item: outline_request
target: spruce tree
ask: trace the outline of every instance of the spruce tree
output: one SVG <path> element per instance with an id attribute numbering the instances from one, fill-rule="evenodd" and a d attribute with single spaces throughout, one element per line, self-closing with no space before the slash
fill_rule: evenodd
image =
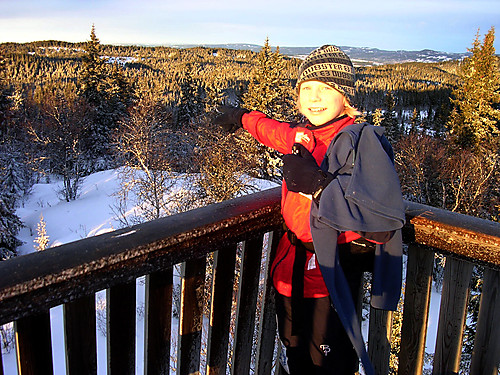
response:
<path id="1" fill-rule="evenodd" d="M 385 127 L 385 134 L 388 140 L 392 143 L 397 142 L 401 135 L 401 130 L 396 117 L 394 109 L 395 105 L 394 98 L 391 92 L 388 92 L 385 97 L 385 106 L 384 117 L 381 122 L 381 126 Z"/>
<path id="2" fill-rule="evenodd" d="M 88 103 L 96 107 L 101 106 L 104 100 L 104 92 L 106 73 L 106 68 L 104 60 L 102 60 L 100 52 L 100 42 L 95 33 L 95 26 L 93 25 L 91 29 L 90 40 L 85 43 L 85 53 L 82 58 L 82 70 L 80 74 L 81 94 L 88 102 Z"/>
<path id="3" fill-rule="evenodd" d="M 290 84 L 286 79 L 284 74 L 285 66 L 283 57 L 279 52 L 279 48 L 276 52 L 272 52 L 272 50 L 267 37 L 263 47 L 258 55 L 257 65 L 247 91 L 243 96 L 243 106 L 249 110 L 257 110 L 262 112 L 272 118 L 283 121 L 290 121 L 294 111 L 290 110 L 294 107 Z"/>
<path id="4" fill-rule="evenodd" d="M 15 213 L 15 199 L 13 195 L 4 190 L 0 194 L 0 261 L 10 258 L 17 255 L 17 247 L 23 243 L 16 237 L 22 225 L 21 221 Z"/>
<path id="5" fill-rule="evenodd" d="M 3 50 L 3 46 L 0 46 L 0 131 L 3 133 L 8 129 L 7 120 L 11 105 L 10 94 L 8 86 L 6 80 L 5 72 L 6 68 L 6 63 Z"/>
<path id="6" fill-rule="evenodd" d="M 380 108 L 376 108 L 371 117 L 371 121 L 373 125 L 377 126 L 381 126 L 381 124 L 384 118 L 383 115 L 382 111 Z"/>
<path id="7" fill-rule="evenodd" d="M 100 42 L 95 33 L 95 27 L 92 26 L 90 38 L 85 45 L 85 53 L 82 59 L 82 69 L 80 73 L 80 93 L 90 106 L 91 110 L 87 115 L 89 120 L 83 134 L 82 149 L 90 167 L 87 173 L 105 169 L 112 166 L 111 143 L 111 133 L 116 130 L 118 121 L 126 115 L 128 107 L 133 103 L 134 97 L 133 90 L 122 69 L 115 63 L 112 67 L 102 59 Z"/>
<path id="8" fill-rule="evenodd" d="M 41 251 L 45 250 L 48 246 L 49 242 L 49 236 L 47 235 L 46 224 L 42 214 L 41 213 L 39 224 L 38 222 L 36 230 L 37 232 L 37 236 L 34 241 L 37 244 L 34 246 L 36 251 Z"/>
<path id="9" fill-rule="evenodd" d="M 422 124 L 421 117 L 419 111 L 417 111 L 417 108 L 414 108 L 412 115 L 410 119 L 410 128 L 409 132 L 412 133 L 418 133 L 420 128 Z"/>
<path id="10" fill-rule="evenodd" d="M 469 50 L 473 55 L 464 59 L 460 66 L 459 75 L 461 81 L 458 87 L 452 93 L 452 99 L 453 109 L 447 125 L 454 140 L 459 146 L 479 152 L 487 151 L 494 154 L 498 149 L 500 142 L 500 110 L 498 106 L 500 102 L 500 72 L 494 46 L 494 28 L 492 27 L 484 37 L 483 44 L 479 39 L 479 30 L 472 46 Z"/>
<path id="11" fill-rule="evenodd" d="M 180 85 L 180 101 L 177 116 L 177 127 L 180 128 L 184 126 L 187 126 L 201 114 L 202 108 L 202 102 L 199 93 L 199 86 L 197 82 L 194 78 L 193 65 L 189 62 L 186 66 L 185 73 Z"/>
<path id="12" fill-rule="evenodd" d="M 293 116 L 293 108 L 294 108 L 290 85 L 285 78 L 284 72 L 285 66 L 282 55 L 278 52 L 272 52 L 268 38 L 266 38 L 264 45 L 258 55 L 257 65 L 247 91 L 243 96 L 243 107 L 249 110 L 256 110 L 264 113 L 271 118 L 282 121 L 290 121 Z M 258 167 L 258 177 L 277 181 L 281 180 L 281 156 L 278 152 L 249 139 L 249 142 L 255 142 L 255 154 Z"/>

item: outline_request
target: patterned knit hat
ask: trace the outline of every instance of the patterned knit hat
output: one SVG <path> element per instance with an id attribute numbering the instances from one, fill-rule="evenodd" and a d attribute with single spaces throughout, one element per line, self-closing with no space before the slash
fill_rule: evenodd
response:
<path id="1" fill-rule="evenodd" d="M 311 52 L 299 67 L 299 77 L 296 86 L 298 90 L 302 82 L 313 80 L 320 81 L 331 86 L 339 91 L 346 96 L 351 104 L 355 94 L 354 84 L 355 82 L 355 71 L 352 63 L 349 57 L 338 47 L 331 45 L 325 45 Z"/>

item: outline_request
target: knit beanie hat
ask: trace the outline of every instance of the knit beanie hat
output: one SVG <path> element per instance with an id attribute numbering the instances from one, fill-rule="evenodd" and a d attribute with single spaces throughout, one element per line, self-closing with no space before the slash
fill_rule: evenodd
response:
<path id="1" fill-rule="evenodd" d="M 355 71 L 352 63 L 349 57 L 338 47 L 331 45 L 325 45 L 311 52 L 299 67 L 299 76 L 296 86 L 298 90 L 302 82 L 313 80 L 320 81 L 331 86 L 341 92 L 352 103 L 355 93 L 354 85 L 355 81 Z"/>

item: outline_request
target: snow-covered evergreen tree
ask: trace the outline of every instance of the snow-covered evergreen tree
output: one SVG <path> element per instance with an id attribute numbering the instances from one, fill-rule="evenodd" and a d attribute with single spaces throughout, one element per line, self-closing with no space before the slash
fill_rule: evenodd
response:
<path id="1" fill-rule="evenodd" d="M 414 133 L 419 132 L 421 127 L 422 127 L 422 122 L 420 114 L 417 110 L 418 109 L 414 108 L 410 120 L 410 133 Z"/>
<path id="2" fill-rule="evenodd" d="M 222 77 L 219 73 L 215 73 L 205 84 L 205 96 L 206 94 L 205 103 L 205 113 L 211 113 L 219 106 L 224 104 L 225 95 Z"/>
<path id="3" fill-rule="evenodd" d="M 5 260 L 17 255 L 17 247 L 23 243 L 16 237 L 22 225 L 22 223 L 19 218 L 15 213 L 15 208 L 14 206 L 15 202 L 14 197 L 10 194 L 4 192 L 0 194 L 0 260 Z"/>
<path id="4" fill-rule="evenodd" d="M 294 109 L 295 107 L 292 95 L 292 90 L 290 84 L 285 78 L 283 72 L 285 68 L 283 57 L 278 51 L 273 53 L 267 37 L 264 44 L 258 55 L 258 62 L 247 91 L 243 96 L 243 107 L 249 110 L 257 110 L 262 112 L 271 118 L 283 121 L 292 121 L 295 115 Z M 281 169 L 282 163 L 281 156 L 278 152 L 260 144 L 249 137 L 247 141 L 255 143 L 258 169 L 258 177 L 279 181 L 281 180 Z"/>
<path id="5" fill-rule="evenodd" d="M 477 34 L 472 46 L 469 50 L 473 55 L 464 59 L 460 67 L 459 74 L 462 83 L 453 91 L 452 102 L 454 106 L 448 123 L 448 127 L 457 144 L 462 147 L 472 149 L 478 152 L 489 150 L 495 153 L 500 144 L 500 110 L 499 106 L 500 100 L 500 72 L 498 62 L 498 58 L 495 54 L 494 42 L 495 36 L 493 26 L 484 37 L 483 44 L 479 39 L 479 31 Z"/>
<path id="6" fill-rule="evenodd" d="M 0 135 L 3 136 L 9 131 L 9 126 L 8 121 L 12 114 L 13 103 L 12 100 L 12 89 L 9 85 L 7 81 L 6 72 L 6 60 L 4 56 L 3 50 L 3 46 L 0 45 Z"/>
<path id="7" fill-rule="evenodd" d="M 381 126 L 381 124 L 384 118 L 383 115 L 382 110 L 379 108 L 377 108 L 373 113 L 371 117 L 371 121 L 373 125 L 377 126 Z"/>
<path id="8" fill-rule="evenodd" d="M 106 66 L 104 61 L 101 57 L 100 50 L 100 42 L 95 33 L 95 26 L 93 25 L 91 29 L 90 39 L 85 45 L 85 53 L 82 58 L 82 70 L 80 74 L 80 89 L 83 97 L 93 106 L 100 106 L 104 100 L 104 90 L 106 74 Z"/>
<path id="9" fill-rule="evenodd" d="M 180 101 L 177 114 L 177 127 L 180 128 L 187 126 L 194 121 L 197 117 L 201 115 L 202 109 L 202 101 L 199 92 L 200 88 L 198 83 L 194 78 L 194 68 L 192 63 L 188 63 L 185 68 L 184 75 L 180 83 Z"/>
<path id="10" fill-rule="evenodd" d="M 13 257 L 18 253 L 16 249 L 22 242 L 16 237 L 22 224 L 19 218 L 15 213 L 15 206 L 17 198 L 21 195 L 22 187 L 23 183 L 18 174 L 18 170 L 15 166 L 15 161 L 9 149 L 13 141 L 12 135 L 13 132 L 9 130 L 9 120 L 12 108 L 12 101 L 10 97 L 10 92 L 5 79 L 5 63 L 2 51 L 0 50 L 0 135 L 0 160 L 1 164 L 0 177 L 0 260 L 4 260 Z"/>
<path id="11" fill-rule="evenodd" d="M 394 98 L 391 92 L 388 92 L 385 97 L 385 106 L 384 117 L 381 122 L 381 126 L 385 127 L 385 134 L 387 138 L 391 143 L 395 143 L 401 135 L 401 129 L 398 123 L 394 109 L 395 105 Z"/>
<path id="12" fill-rule="evenodd" d="M 268 116 L 277 120 L 286 121 L 292 120 L 295 114 L 293 110 L 295 107 L 290 84 L 285 78 L 284 72 L 285 66 L 283 56 L 279 53 L 279 49 L 275 52 L 272 51 L 268 38 L 266 38 L 264 45 L 258 55 L 258 60 L 257 65 L 247 91 L 243 96 L 243 106 L 249 110 L 257 110 L 263 112 Z"/>
<path id="13" fill-rule="evenodd" d="M 34 241 L 37 244 L 34 246 L 36 251 L 41 251 L 45 250 L 48 246 L 49 242 L 49 236 L 47 235 L 46 224 L 45 219 L 44 221 L 43 215 L 40 215 L 40 220 L 37 225 L 36 232 L 37 230 L 37 236 Z"/>
<path id="14" fill-rule="evenodd" d="M 85 53 L 82 58 L 82 69 L 79 76 L 81 96 L 89 103 L 91 110 L 88 115 L 89 120 L 83 134 L 82 147 L 85 157 L 89 161 L 87 173 L 108 168 L 112 165 L 112 156 L 110 147 L 111 141 L 111 133 L 116 129 L 118 121 L 126 115 L 127 108 L 131 105 L 134 97 L 132 88 L 120 67 L 116 64 L 111 66 L 105 62 L 100 51 L 100 42 L 95 33 L 95 27 L 92 25 L 90 39 L 85 46 Z"/>

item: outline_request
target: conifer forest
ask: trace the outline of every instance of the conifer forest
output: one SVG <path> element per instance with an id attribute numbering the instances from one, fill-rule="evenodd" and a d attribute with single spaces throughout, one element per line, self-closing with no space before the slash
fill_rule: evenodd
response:
<path id="1" fill-rule="evenodd" d="M 196 200 L 208 203 L 230 198 L 246 188 L 242 175 L 280 181 L 281 156 L 256 143 L 242 132 L 228 138 L 210 123 L 219 105 L 240 106 L 250 110 L 259 110 L 280 121 L 302 121 L 295 107 L 295 81 L 300 59 L 281 55 L 278 49 L 273 52 L 267 39 L 260 52 L 205 47 L 183 48 L 102 45 L 92 26 L 89 41 L 80 43 L 45 41 L 21 44 L 7 43 L 1 44 L 0 89 L 1 226 L 0 252 L 3 259 L 13 256 L 17 245 L 16 233 L 22 224 L 15 214 L 16 204 L 33 184 L 55 175 L 65 182 L 60 198 L 68 201 L 77 198 L 80 180 L 93 172 L 123 166 L 144 171 L 149 178 L 137 188 L 152 208 L 147 219 L 153 219 L 162 215 L 161 195 L 168 187 L 168 175 L 174 173 L 196 173 L 203 176 L 196 181 Z M 491 220 L 499 220 L 499 164 L 500 76 L 498 58 L 493 48 L 494 28 L 481 39 L 478 32 L 470 50 L 471 56 L 463 60 L 437 63 L 409 63 L 357 67 L 357 93 L 354 104 L 364 115 L 358 120 L 384 126 L 396 153 L 396 163 L 405 199 Z"/>
<path id="2" fill-rule="evenodd" d="M 301 60 L 272 49 L 267 39 L 260 52 L 208 47 L 185 48 L 102 45 L 93 26 L 88 41 L 80 43 L 56 41 L 0 44 L 0 256 L 0 261 L 16 256 L 16 249 L 20 244 L 16 236 L 23 224 L 16 215 L 16 208 L 34 184 L 58 177 L 64 182 L 59 198 L 68 201 L 77 199 L 82 178 L 96 172 L 121 167 L 124 182 L 121 196 L 123 203 L 132 189 L 144 203 L 144 220 L 151 220 L 167 214 L 164 197 L 172 183 L 172 175 L 193 174 L 192 195 L 179 197 L 179 210 L 229 199 L 250 190 L 244 179 L 248 176 L 281 181 L 281 155 L 258 144 L 242 130 L 228 136 L 211 123 L 220 105 L 240 106 L 249 110 L 259 110 L 280 121 L 298 122 L 303 120 L 296 109 L 295 81 Z M 471 37 L 470 56 L 461 61 L 449 61 L 437 63 L 405 63 L 356 67 L 356 96 L 353 104 L 364 114 L 357 120 L 383 126 L 395 152 L 395 161 L 405 199 L 493 221 L 499 221 L 500 199 L 499 182 L 500 172 L 500 77 L 499 60 L 493 46 L 495 36 L 493 27 L 482 39 L 479 34 Z"/>

